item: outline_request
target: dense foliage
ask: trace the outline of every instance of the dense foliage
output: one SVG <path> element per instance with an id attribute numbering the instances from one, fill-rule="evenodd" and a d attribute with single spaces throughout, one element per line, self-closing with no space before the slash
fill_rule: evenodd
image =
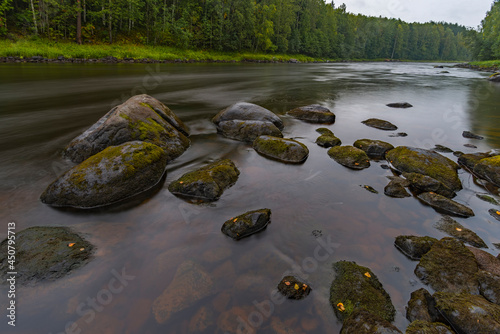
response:
<path id="1" fill-rule="evenodd" d="M 319 57 L 350 59 L 375 59 L 379 58 L 423 60 L 449 60 L 468 59 L 469 55 L 465 43 L 466 27 L 442 23 L 407 23 L 400 20 L 353 15 L 347 12 L 345 5 L 336 7 L 333 2 L 327 3 L 323 0 L 0 0 L 0 34 L 39 35 L 53 39 L 71 39 L 85 43 L 103 41 L 113 42 L 117 40 L 150 45 L 168 45 L 182 48 L 205 49 L 220 51 L 241 51 L 302 54 Z"/>
<path id="2" fill-rule="evenodd" d="M 495 0 L 490 11 L 487 14 L 485 18 L 482 22 L 480 34 L 477 34 L 477 38 L 472 39 L 472 47 L 471 47 L 474 58 L 482 60 L 500 59 L 500 0 Z"/>

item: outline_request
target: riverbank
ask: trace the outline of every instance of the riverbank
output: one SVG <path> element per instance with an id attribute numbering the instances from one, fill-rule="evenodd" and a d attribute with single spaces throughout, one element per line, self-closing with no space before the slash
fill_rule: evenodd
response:
<path id="1" fill-rule="evenodd" d="M 499 72 L 500 70 L 500 60 L 493 60 L 489 61 L 478 61 L 460 64 L 456 65 L 455 67 L 472 69 L 487 72 Z"/>

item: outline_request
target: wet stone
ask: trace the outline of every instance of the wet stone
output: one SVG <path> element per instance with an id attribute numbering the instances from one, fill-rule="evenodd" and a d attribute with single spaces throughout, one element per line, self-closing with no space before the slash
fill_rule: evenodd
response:
<path id="1" fill-rule="evenodd" d="M 407 328 L 405 334 L 456 334 L 451 328 L 444 324 L 439 322 L 433 322 L 433 323 L 425 321 L 413 321 Z"/>
<path id="2" fill-rule="evenodd" d="M 402 184 L 403 183 L 393 180 L 389 182 L 389 183 L 384 189 L 384 194 L 390 197 L 397 198 L 402 198 L 411 197 L 411 196 Z"/>
<path id="3" fill-rule="evenodd" d="M 455 152 L 451 149 L 445 146 L 437 144 L 433 149 L 435 151 L 443 153 L 452 153 Z"/>
<path id="4" fill-rule="evenodd" d="M 495 304 L 500 305 L 500 276 L 498 276 L 486 271 L 479 271 L 478 276 L 479 288 L 480 294 L 490 302 Z"/>
<path id="5" fill-rule="evenodd" d="M 387 104 L 388 107 L 395 108 L 410 108 L 414 106 L 407 102 L 398 102 L 396 103 L 391 103 Z"/>
<path id="6" fill-rule="evenodd" d="M 455 238 L 459 240 L 469 244 L 475 247 L 482 248 L 487 248 L 486 244 L 476 233 L 471 230 L 464 227 L 459 223 L 448 216 L 443 216 L 440 221 L 435 224 L 435 226 L 438 230 L 442 231 Z"/>
<path id="7" fill-rule="evenodd" d="M 285 276 L 278 285 L 278 290 L 281 294 L 289 299 L 293 299 L 298 300 L 303 299 L 308 296 L 311 291 L 311 287 L 307 284 L 297 278 L 293 276 Z"/>
<path id="8" fill-rule="evenodd" d="M 435 301 L 431 294 L 425 289 L 421 288 L 411 293 L 411 297 L 406 308 L 406 318 L 411 322 L 420 320 L 421 321 L 433 322 L 438 321 L 440 317 L 438 312 L 435 307 Z"/>
<path id="9" fill-rule="evenodd" d="M 433 192 L 439 194 L 448 198 L 452 198 L 456 195 L 454 191 L 449 188 L 441 182 L 429 176 L 424 175 L 417 173 L 403 173 L 403 175 L 408 181 L 413 190 L 417 190 L 420 192 Z"/>
<path id="10" fill-rule="evenodd" d="M 394 146 L 386 142 L 381 141 L 379 140 L 361 139 L 354 142 L 353 146 L 362 150 L 365 151 L 368 156 L 373 159 L 385 159 L 385 153 L 390 150 L 395 148 Z"/>
<path id="11" fill-rule="evenodd" d="M 485 194 L 476 194 L 476 197 L 484 201 L 494 205 L 500 205 L 500 204 L 496 199 L 489 195 Z"/>
<path id="12" fill-rule="evenodd" d="M 261 231 L 267 227 L 270 222 L 271 214 L 271 210 L 267 209 L 259 209 L 261 210 L 256 210 L 245 213 L 229 220 L 224 223 L 221 230 L 224 234 L 236 240 L 244 238 Z"/>
<path id="13" fill-rule="evenodd" d="M 500 156 L 495 156 L 483 159 L 478 162 L 474 167 L 473 171 L 476 176 L 489 182 L 498 187 L 500 186 Z"/>
<path id="14" fill-rule="evenodd" d="M 480 136 L 469 131 L 463 131 L 462 135 L 464 138 L 475 139 L 481 140 L 485 138 L 482 136 Z"/>
<path id="15" fill-rule="evenodd" d="M 360 185 L 360 187 L 361 187 L 372 193 L 376 194 L 380 193 L 378 191 L 371 186 L 367 185 Z"/>
<path id="16" fill-rule="evenodd" d="M 335 115 L 327 108 L 320 105 L 315 104 L 312 105 L 296 108 L 288 112 L 288 115 L 301 120 L 312 123 L 331 124 L 335 122 Z"/>
<path id="17" fill-rule="evenodd" d="M 441 195 L 431 192 L 427 192 L 419 195 L 416 197 L 426 204 L 430 206 L 436 210 L 447 214 L 462 217 L 469 217 L 474 216 L 474 212 L 468 207 L 464 205 L 447 198 Z"/>
<path id="18" fill-rule="evenodd" d="M 376 333 L 385 334 L 402 334 L 402 332 L 396 327 L 386 320 L 366 310 L 362 309 L 357 309 L 345 320 L 341 329 L 340 334 L 372 334 Z"/>
<path id="19" fill-rule="evenodd" d="M 414 236 L 398 236 L 395 240 L 395 247 L 399 250 L 405 255 L 412 260 L 416 261 L 420 260 L 422 256 L 429 252 L 433 244 L 437 242 L 438 240 L 434 238 L 426 236 L 422 237 Z"/>
<path id="20" fill-rule="evenodd" d="M 359 149 L 352 146 L 336 146 L 328 149 L 328 155 L 338 163 L 344 166 L 352 169 L 359 170 L 364 169 L 370 167 L 370 162 L 368 157 L 364 151 Z"/>
<path id="21" fill-rule="evenodd" d="M 309 151 L 306 145 L 294 140 L 285 138 L 281 138 L 270 136 L 259 136 L 253 143 L 253 148 L 260 154 L 268 158 L 286 163 L 301 163 L 305 161 L 309 155 Z"/>
<path id="22" fill-rule="evenodd" d="M 398 127 L 391 123 L 387 121 L 379 119 L 373 118 L 361 122 L 364 124 L 370 127 L 371 127 L 382 130 L 389 131 L 393 131 L 398 129 Z"/>
<path id="23" fill-rule="evenodd" d="M 500 211 L 496 209 L 489 209 L 488 212 L 490 215 L 491 216 L 497 220 L 498 221 L 500 221 Z"/>
<path id="24" fill-rule="evenodd" d="M 459 157 L 458 162 L 461 166 L 468 168 L 469 170 L 473 170 L 475 165 L 480 161 L 483 159 L 491 157 L 489 153 L 473 153 L 471 154 L 463 154 Z"/>

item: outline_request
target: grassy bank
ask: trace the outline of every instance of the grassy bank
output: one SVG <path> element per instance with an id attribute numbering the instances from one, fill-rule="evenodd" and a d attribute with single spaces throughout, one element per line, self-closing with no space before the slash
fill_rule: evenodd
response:
<path id="1" fill-rule="evenodd" d="M 0 40 L 0 57 L 22 57 L 27 58 L 35 56 L 41 56 L 46 58 L 55 59 L 61 56 L 68 58 L 97 59 L 109 56 L 113 56 L 120 59 L 127 58 L 142 59 L 167 60 L 171 61 L 178 60 L 211 61 L 240 61 L 249 60 L 272 61 L 288 61 L 292 58 L 302 62 L 310 62 L 323 59 L 318 59 L 302 55 L 290 55 L 247 53 L 233 53 L 199 50 L 183 50 L 165 46 L 152 46 L 128 44 L 103 44 L 79 45 L 69 42 L 58 42 L 47 40 L 25 40 L 27 39 L 14 42 L 9 40 Z"/>
<path id="2" fill-rule="evenodd" d="M 476 66 L 480 68 L 489 69 L 496 69 L 498 72 L 500 69 L 500 60 L 493 60 L 489 61 L 480 61 L 470 62 L 469 64 L 473 66 Z"/>

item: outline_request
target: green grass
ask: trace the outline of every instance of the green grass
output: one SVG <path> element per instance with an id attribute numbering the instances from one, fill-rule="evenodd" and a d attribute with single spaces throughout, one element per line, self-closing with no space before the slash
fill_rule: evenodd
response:
<path id="1" fill-rule="evenodd" d="M 68 58 L 76 58 L 93 59 L 111 56 L 121 59 L 128 57 L 136 59 L 140 59 L 147 58 L 157 60 L 174 60 L 179 59 L 183 60 L 206 61 L 241 61 L 245 60 L 278 61 L 287 61 L 291 59 L 296 59 L 302 62 L 311 62 L 317 60 L 324 60 L 301 55 L 266 54 L 245 52 L 241 53 L 234 53 L 199 50 L 185 50 L 164 46 L 150 46 L 130 44 L 103 44 L 79 45 L 69 42 L 57 42 L 43 39 L 35 40 L 22 39 L 14 42 L 9 40 L 0 40 L 0 57 L 14 56 L 28 58 L 34 56 L 41 56 L 47 58 L 54 59 L 60 56 Z"/>
<path id="2" fill-rule="evenodd" d="M 500 60 L 492 60 L 488 61 L 480 61 L 470 62 L 470 65 L 477 66 L 484 68 L 488 68 L 493 67 L 500 68 Z"/>

